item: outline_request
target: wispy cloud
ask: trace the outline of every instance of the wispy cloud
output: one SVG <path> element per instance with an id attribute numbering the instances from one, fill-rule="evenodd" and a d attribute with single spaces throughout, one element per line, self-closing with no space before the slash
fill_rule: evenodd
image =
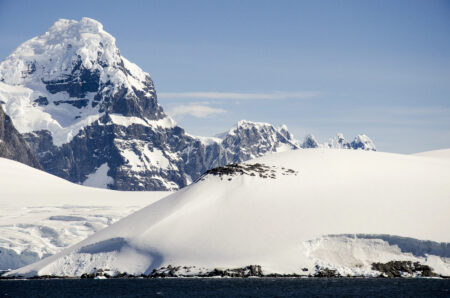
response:
<path id="1" fill-rule="evenodd" d="M 316 97 L 322 94 L 319 92 L 305 91 L 303 92 L 279 92 L 257 93 L 247 93 L 225 92 L 161 92 L 158 94 L 159 98 L 166 99 L 199 99 L 230 100 L 258 100 L 256 99 L 265 100 L 294 99 L 304 99 Z"/>
<path id="2" fill-rule="evenodd" d="M 189 105 L 182 105 L 176 106 L 172 108 L 167 113 L 173 117 L 179 116 L 188 115 L 199 118 L 205 118 L 213 115 L 226 113 L 226 110 L 218 108 L 214 108 L 206 105 L 193 104 Z"/>

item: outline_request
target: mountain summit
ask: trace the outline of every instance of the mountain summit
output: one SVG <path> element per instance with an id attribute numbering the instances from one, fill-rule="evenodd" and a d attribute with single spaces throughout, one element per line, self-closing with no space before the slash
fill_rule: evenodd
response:
<path id="1" fill-rule="evenodd" d="M 22 44 L 0 64 L 0 98 L 5 104 L 6 113 L 11 116 L 17 129 L 23 133 L 46 171 L 74 182 L 84 183 L 89 177 L 113 189 L 136 190 L 159 190 L 176 189 L 187 184 L 179 152 L 191 141 L 170 117 L 166 115 L 158 103 L 153 83 L 149 75 L 123 57 L 115 44 L 115 39 L 105 31 L 100 23 L 87 17 L 79 21 L 60 19 L 45 33 Z"/>
<path id="2" fill-rule="evenodd" d="M 87 17 L 78 22 L 64 19 L 58 20 L 47 32 L 22 44 L 0 64 L 0 81 L 9 85 L 26 87 L 16 93 L 16 98 L 11 104 L 7 104 L 7 113 L 13 116 L 15 124 L 19 130 L 26 132 L 44 129 L 51 132 L 54 144 L 58 146 L 71 141 L 80 129 L 94 122 L 106 113 L 116 113 L 126 116 L 132 116 L 154 120 L 168 118 L 157 103 L 155 90 L 150 76 L 134 64 L 121 56 L 113 37 L 105 31 L 100 23 Z"/>

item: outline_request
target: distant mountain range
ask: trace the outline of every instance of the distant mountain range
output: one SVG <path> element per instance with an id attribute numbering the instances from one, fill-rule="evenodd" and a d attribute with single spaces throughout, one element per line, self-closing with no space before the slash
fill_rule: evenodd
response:
<path id="1" fill-rule="evenodd" d="M 241 121 L 227 132 L 217 137 L 200 137 L 189 135 L 166 114 L 158 103 L 153 81 L 148 74 L 122 56 L 116 46 L 114 37 L 104 31 L 101 23 L 85 17 L 81 21 L 60 19 L 46 32 L 23 43 L 13 53 L 0 63 L 0 102 L 11 119 L 0 111 L 0 156 L 15 159 L 76 183 L 119 190 L 176 190 L 189 184 L 209 169 L 230 163 L 238 163 L 273 152 L 317 147 L 370 150 L 376 150 L 372 141 L 365 135 L 359 135 L 350 143 L 341 134 L 324 144 L 319 144 L 311 134 L 300 145 L 284 125 L 279 129 L 269 124 L 246 121 Z"/>

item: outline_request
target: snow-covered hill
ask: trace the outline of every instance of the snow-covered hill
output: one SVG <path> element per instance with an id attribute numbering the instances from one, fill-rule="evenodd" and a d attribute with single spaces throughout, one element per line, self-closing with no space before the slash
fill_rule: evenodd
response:
<path id="1" fill-rule="evenodd" d="M 45 256 L 52 255 L 106 227 L 127 215 L 152 203 L 169 194 L 169 192 L 121 192 L 80 186 L 12 160 L 0 158 L 0 270 L 20 267 L 34 262 Z"/>
<path id="2" fill-rule="evenodd" d="M 418 153 L 413 154 L 416 156 L 417 156 L 433 158 L 441 159 L 450 161 L 450 149 L 443 149 L 439 150 L 436 150 Z"/>
<path id="3" fill-rule="evenodd" d="M 31 265 L 15 270 L 12 274 L 33 275 L 37 274 L 78 275 L 91 272 L 96 268 L 132 273 L 150 273 L 154 269 L 169 265 L 174 274 L 194 274 L 211 271 L 215 268 L 232 268 L 250 265 L 261 265 L 264 272 L 314 274 L 326 267 L 343 275 L 379 275 L 379 271 L 373 270 L 374 263 L 386 263 L 390 261 L 410 261 L 429 266 L 438 274 L 450 275 L 450 164 L 426 157 L 354 150 L 310 149 L 271 154 L 240 165 L 234 165 L 211 170 L 197 182 L 129 216 L 62 252 Z"/>

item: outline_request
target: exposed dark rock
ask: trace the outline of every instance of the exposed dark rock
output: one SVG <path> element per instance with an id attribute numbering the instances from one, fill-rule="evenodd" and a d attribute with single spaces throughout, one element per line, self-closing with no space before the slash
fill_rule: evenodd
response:
<path id="1" fill-rule="evenodd" d="M 59 79 L 48 81 L 42 80 L 46 87 L 49 92 L 53 94 L 64 91 L 68 93 L 70 97 L 84 98 L 88 92 L 97 92 L 99 87 L 100 77 L 100 71 L 94 71 L 84 68 L 82 65 L 81 57 L 78 57 L 78 60 L 74 61 L 74 64 L 70 75 L 64 75 Z"/>
<path id="2" fill-rule="evenodd" d="M 140 125 L 133 125 L 127 127 L 111 124 L 109 116 L 105 115 L 96 122 L 80 131 L 78 135 L 68 143 L 58 147 L 52 145 L 51 136 L 46 130 L 30 134 L 26 134 L 26 138 L 39 157 L 43 167 L 47 172 L 76 183 L 81 183 L 86 180 L 87 176 L 106 162 L 109 168 L 108 176 L 113 177 L 114 181 L 109 187 L 113 189 L 126 190 L 164 190 L 171 189 L 161 179 L 174 182 L 173 188 L 187 185 L 187 181 L 183 174 L 184 165 L 182 160 L 171 160 L 178 168 L 162 170 L 158 168 L 152 169 L 144 169 L 138 172 L 133 169 L 122 155 L 124 151 L 129 150 L 144 160 L 141 146 L 148 148 L 155 148 L 161 151 L 169 150 L 173 152 L 182 149 L 186 146 L 184 131 L 177 128 L 167 129 L 156 129 Z"/>
<path id="3" fill-rule="evenodd" d="M 36 168 L 41 170 L 41 166 L 37 159 L 22 136 L 15 128 L 10 117 L 4 113 L 2 106 L 0 104 L 0 157 L 11 159 L 28 165 Z"/>
<path id="4" fill-rule="evenodd" d="M 38 104 L 40 106 L 45 106 L 49 104 L 49 102 L 47 98 L 42 96 L 39 96 L 38 98 L 33 101 Z"/>
<path id="5" fill-rule="evenodd" d="M 372 269 L 380 272 L 386 277 L 403 277 L 404 275 L 411 276 L 415 275 L 425 277 L 429 277 L 438 276 L 433 271 L 431 267 L 427 265 L 423 265 L 418 262 L 404 261 L 391 261 L 387 263 L 372 263 Z"/>
<path id="6" fill-rule="evenodd" d="M 328 278 L 335 277 L 341 277 L 341 276 L 336 270 L 327 268 L 318 268 L 315 274 L 314 273 L 314 277 L 324 277 Z"/>
<path id="7" fill-rule="evenodd" d="M 217 268 L 211 271 L 205 272 L 200 271 L 200 273 L 195 276 L 202 277 L 231 277 L 238 278 L 259 277 L 263 277 L 264 275 L 262 271 L 261 266 L 257 265 L 251 265 L 244 267 L 240 268 L 226 269 L 221 269 Z M 160 277 L 187 277 L 192 275 L 183 273 L 189 271 L 189 267 L 173 266 L 169 265 L 166 267 L 162 267 L 154 270 L 147 276 L 151 278 Z"/>
<path id="8" fill-rule="evenodd" d="M 83 279 L 93 279 L 97 277 L 123 279 L 146 278 L 191 277 L 200 277 L 204 278 L 219 277 L 244 278 L 254 277 L 283 278 L 308 277 L 315 278 L 340 278 L 342 277 L 335 269 L 325 268 L 317 266 L 314 274 L 299 274 L 295 273 L 289 274 L 284 274 L 274 273 L 264 274 L 260 265 L 253 265 L 237 268 L 216 268 L 212 270 L 208 270 L 204 268 L 199 268 L 195 266 L 175 266 L 169 265 L 154 269 L 148 274 L 133 275 L 126 272 L 117 272 L 113 273 L 108 269 L 99 269 L 95 268 L 89 273 L 84 273 L 79 277 Z M 418 262 L 412 263 L 408 261 L 394 261 L 386 263 L 373 263 L 372 269 L 382 272 L 381 277 L 393 278 L 412 277 L 434 277 L 438 276 L 432 270 L 432 268 L 426 265 L 422 265 Z M 52 279 L 59 278 L 70 279 L 74 277 L 69 277 L 50 275 L 43 275 L 26 278 L 28 279 Z M 8 271 L 0 272 L 0 279 L 10 279 L 25 278 L 21 276 L 3 276 Z M 307 272 L 308 268 L 302 268 L 302 272 Z M 352 276 L 348 275 L 347 277 L 361 277 L 359 276 Z M 439 276 L 442 278 L 450 278 L 446 276 Z M 192 274 L 193 271 L 198 273 Z"/>
<path id="9" fill-rule="evenodd" d="M 208 277 L 218 276 L 225 277 L 238 277 L 242 278 L 249 277 L 263 277 L 264 275 L 262 271 L 261 266 L 257 265 L 251 265 L 249 266 L 240 268 L 230 269 L 217 269 L 217 268 L 207 274 Z"/>
<path id="10" fill-rule="evenodd" d="M 70 104 L 79 109 L 80 109 L 87 106 L 89 102 L 90 101 L 86 99 L 83 99 L 79 100 L 68 100 L 54 101 L 54 104 L 57 105 L 61 104 L 62 103 Z"/>
<path id="11" fill-rule="evenodd" d="M 226 176 L 232 177 L 238 175 L 245 175 L 263 178 L 267 178 L 276 179 L 276 174 L 280 173 L 283 175 L 296 175 L 298 174 L 295 170 L 282 168 L 280 169 L 274 166 L 268 166 L 260 163 L 250 164 L 243 163 L 241 164 L 230 164 L 223 166 L 217 167 L 206 171 L 205 174 L 200 177 L 199 180 L 202 180 L 205 176 L 210 175 L 217 176 L 221 177 Z M 230 181 L 233 179 L 229 178 L 227 179 Z"/>

